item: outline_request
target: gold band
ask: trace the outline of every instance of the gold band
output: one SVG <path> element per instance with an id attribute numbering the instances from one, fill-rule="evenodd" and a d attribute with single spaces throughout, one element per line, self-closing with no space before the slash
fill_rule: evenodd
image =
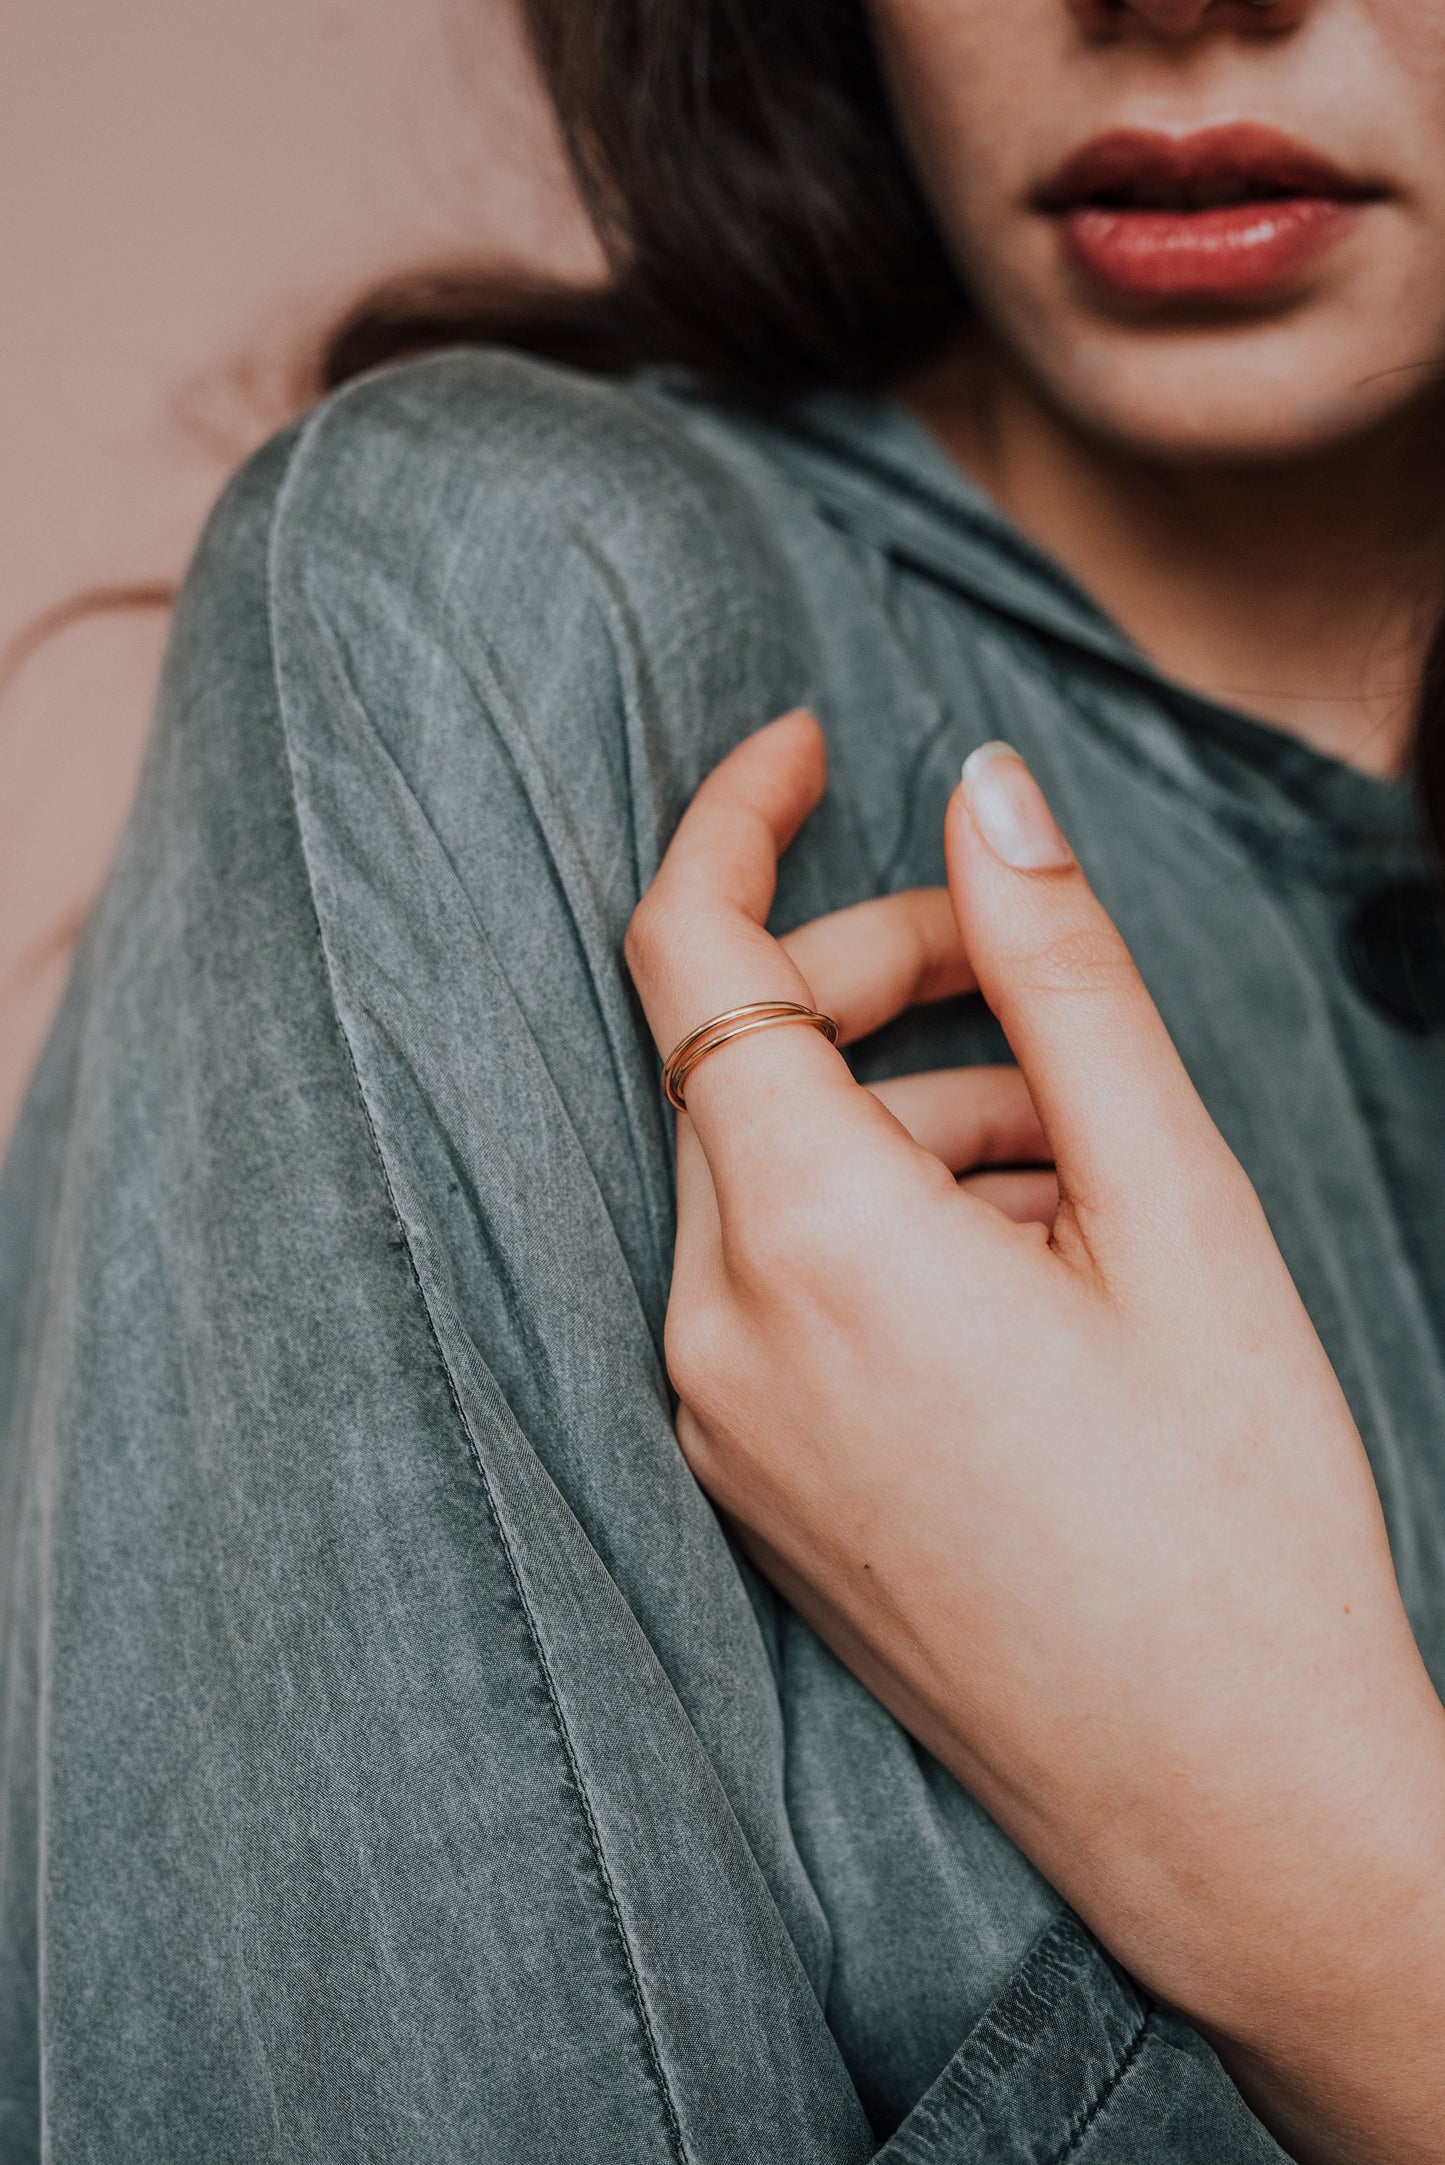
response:
<path id="1" fill-rule="evenodd" d="M 781 1024 L 803 1023 L 818 1030 L 832 1044 L 838 1043 L 838 1025 L 832 1018 L 798 1003 L 781 1001 L 754 1002 L 717 1015 L 687 1035 L 674 1049 L 664 1064 L 663 1079 L 668 1100 L 678 1111 L 685 1110 L 684 1086 L 689 1073 L 706 1056 L 733 1039 Z"/>

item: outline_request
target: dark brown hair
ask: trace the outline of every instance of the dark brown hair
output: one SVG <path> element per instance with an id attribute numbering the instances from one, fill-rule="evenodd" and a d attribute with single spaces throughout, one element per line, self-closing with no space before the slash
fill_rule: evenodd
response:
<path id="1" fill-rule="evenodd" d="M 926 351 L 959 316 L 963 299 L 892 126 L 862 0 L 522 0 L 524 19 L 584 203 L 605 250 L 612 276 L 605 289 L 581 292 L 518 279 L 441 272 L 397 281 L 366 296 L 327 340 L 316 375 L 326 389 L 379 362 L 446 342 L 507 343 L 594 370 L 620 371 L 647 361 L 679 363 L 742 395 L 775 396 L 816 384 L 875 386 Z"/>

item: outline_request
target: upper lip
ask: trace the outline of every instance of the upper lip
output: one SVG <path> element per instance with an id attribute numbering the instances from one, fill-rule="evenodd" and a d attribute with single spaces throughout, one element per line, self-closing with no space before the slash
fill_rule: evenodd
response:
<path id="1" fill-rule="evenodd" d="M 1094 204 L 1128 208 L 1201 209 L 1228 203 L 1307 196 L 1362 201 L 1383 192 L 1282 133 L 1253 123 L 1202 128 L 1182 135 L 1152 129 L 1119 128 L 1100 135 L 1070 154 L 1035 197 L 1035 208 L 1059 213 Z"/>

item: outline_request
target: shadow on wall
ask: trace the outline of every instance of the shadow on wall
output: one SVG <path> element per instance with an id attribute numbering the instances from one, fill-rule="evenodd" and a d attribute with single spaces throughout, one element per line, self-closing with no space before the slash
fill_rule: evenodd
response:
<path id="1" fill-rule="evenodd" d="M 122 11 L 101 0 L 12 0 L 0 101 L 0 196 L 13 210 L 0 232 L 0 288 L 7 296 L 4 396 L 0 408 L 0 649 L 9 660 L 0 694 L 0 1142 L 8 1132 L 132 794 L 165 629 L 167 600 L 225 474 L 294 410 L 318 336 L 365 286 L 410 264 L 502 262 L 585 278 L 597 265 L 507 0 L 251 0 L 245 9 L 197 9 L 190 0 L 142 0 Z"/>

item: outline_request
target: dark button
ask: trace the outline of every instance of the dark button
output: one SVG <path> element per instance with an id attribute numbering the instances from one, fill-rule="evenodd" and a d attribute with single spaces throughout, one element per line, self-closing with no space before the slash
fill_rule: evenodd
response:
<path id="1" fill-rule="evenodd" d="M 1343 928 L 1342 941 L 1345 957 L 1360 991 L 1397 1023 L 1421 1035 L 1445 1025 L 1445 889 L 1422 879 L 1389 887 L 1366 899 Z"/>

